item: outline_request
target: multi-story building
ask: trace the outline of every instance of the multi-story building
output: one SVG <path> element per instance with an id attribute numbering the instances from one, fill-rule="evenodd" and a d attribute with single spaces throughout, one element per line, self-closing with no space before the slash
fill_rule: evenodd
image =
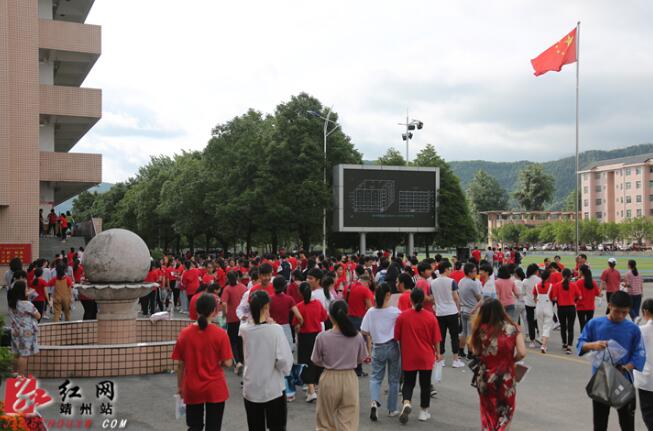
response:
<path id="1" fill-rule="evenodd" d="M 653 153 L 603 161 L 592 164 L 580 172 L 581 180 L 581 209 L 583 219 L 595 219 L 605 222 L 620 222 L 626 219 L 644 216 L 653 216 Z"/>
<path id="2" fill-rule="evenodd" d="M 506 224 L 519 224 L 527 226 L 535 226 L 547 223 L 553 222 L 575 220 L 575 212 L 571 211 L 502 211 L 484 211 L 480 213 L 486 215 L 488 220 L 488 244 L 490 247 L 493 243 L 493 232 Z"/>
<path id="3" fill-rule="evenodd" d="M 88 188 L 101 182 L 101 154 L 68 153 L 101 117 L 102 90 L 80 87 L 101 53 L 101 27 L 84 23 L 94 0 L 0 0 L 0 177 L 0 265 L 6 264 L 7 249 L 19 249 L 28 255 L 23 258 L 33 258 L 39 256 L 39 208 L 46 215 L 54 206 Z"/>

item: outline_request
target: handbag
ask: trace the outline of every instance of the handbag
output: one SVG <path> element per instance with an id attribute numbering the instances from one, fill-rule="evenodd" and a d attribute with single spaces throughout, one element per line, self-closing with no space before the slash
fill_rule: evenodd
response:
<path id="1" fill-rule="evenodd" d="M 587 395 L 593 400 L 612 407 L 619 409 L 632 401 L 636 396 L 634 387 L 631 381 L 615 366 L 611 355 L 606 349 L 604 352 L 604 358 L 607 351 L 610 362 L 604 360 L 599 367 L 586 386 Z"/>

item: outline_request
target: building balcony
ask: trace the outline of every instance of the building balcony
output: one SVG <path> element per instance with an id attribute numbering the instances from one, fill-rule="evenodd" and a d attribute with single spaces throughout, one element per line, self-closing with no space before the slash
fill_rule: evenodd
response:
<path id="1" fill-rule="evenodd" d="M 81 23 L 84 23 L 92 6 L 93 6 L 94 0 L 52 0 L 52 18 L 56 20 Z"/>
<path id="2" fill-rule="evenodd" d="M 81 88 L 49 85 L 40 85 L 40 125 L 50 124 L 54 126 L 54 150 L 58 152 L 67 152 L 86 134 L 101 117 L 102 107 L 102 92 L 98 89 Z"/>
<path id="3" fill-rule="evenodd" d="M 62 202 L 76 195 L 85 190 L 98 184 L 102 181 L 102 156 L 99 154 L 77 153 L 68 153 L 50 152 L 40 151 L 40 182 L 47 184 L 54 189 L 54 205 Z"/>
<path id="4" fill-rule="evenodd" d="M 41 63 L 50 63 L 51 72 L 49 80 L 41 83 L 70 86 L 80 86 L 101 54 L 101 27 L 99 26 L 43 19 L 39 19 L 39 59 Z"/>

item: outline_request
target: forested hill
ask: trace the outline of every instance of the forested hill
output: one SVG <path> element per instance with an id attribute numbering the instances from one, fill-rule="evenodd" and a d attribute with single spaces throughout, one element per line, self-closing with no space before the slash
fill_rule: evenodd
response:
<path id="1" fill-rule="evenodd" d="M 532 163 L 531 161 L 503 162 L 491 162 L 479 160 L 471 161 L 450 161 L 449 163 L 455 174 L 461 179 L 461 184 L 465 190 L 475 174 L 480 169 L 484 170 L 490 175 L 494 176 L 498 181 L 509 193 L 513 191 L 517 183 L 518 172 L 526 165 Z M 561 209 L 565 198 L 575 187 L 574 181 L 575 157 L 571 156 L 557 160 L 542 163 L 545 170 L 556 179 L 556 192 L 552 209 Z M 580 153 L 580 164 L 582 169 L 588 164 L 593 162 L 648 153 L 653 152 L 653 144 L 649 143 L 609 151 L 593 150 Z"/>

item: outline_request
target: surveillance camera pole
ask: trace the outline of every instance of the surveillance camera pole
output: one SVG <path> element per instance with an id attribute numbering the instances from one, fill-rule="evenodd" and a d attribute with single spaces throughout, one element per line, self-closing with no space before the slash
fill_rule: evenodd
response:
<path id="1" fill-rule="evenodd" d="M 406 156 L 405 160 L 408 165 L 409 159 L 409 142 L 411 138 L 411 125 L 413 130 L 422 128 L 423 124 L 421 121 L 413 119 L 411 122 L 408 111 L 407 109 L 406 123 L 397 123 L 400 125 L 405 126 L 405 134 L 402 136 L 406 142 Z"/>

